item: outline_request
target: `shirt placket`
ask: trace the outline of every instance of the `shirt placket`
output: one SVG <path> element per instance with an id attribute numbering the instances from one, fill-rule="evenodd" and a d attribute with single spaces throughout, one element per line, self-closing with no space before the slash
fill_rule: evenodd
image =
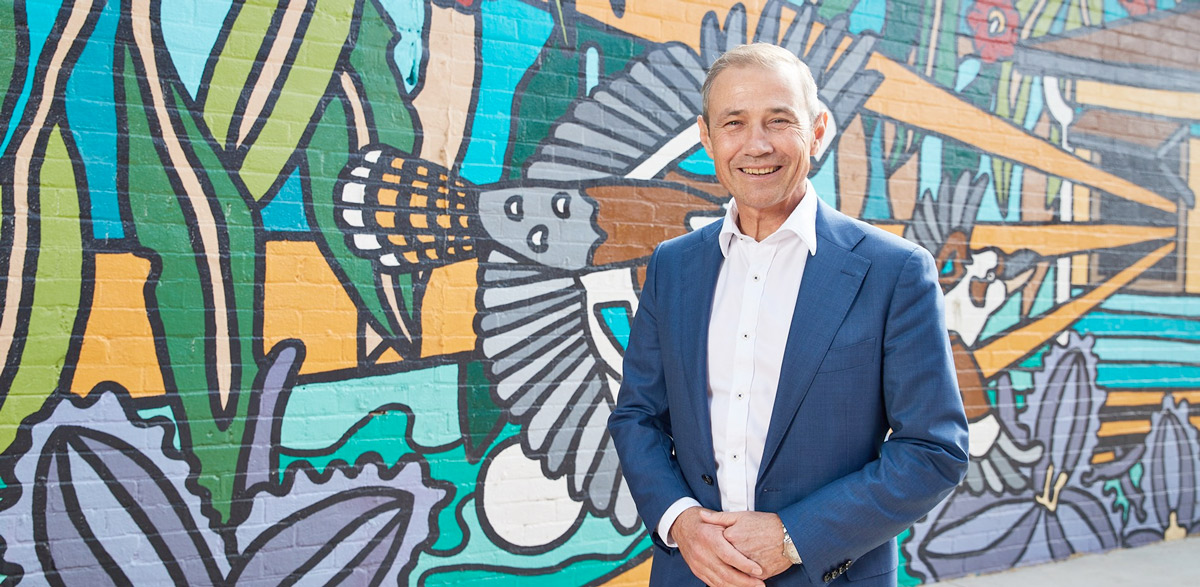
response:
<path id="1" fill-rule="evenodd" d="M 739 253 L 745 261 L 746 270 L 742 287 L 742 303 L 739 311 L 733 357 L 732 385 L 727 422 L 727 460 L 732 466 L 736 481 L 725 489 L 729 495 L 729 503 L 723 505 L 727 511 L 744 511 L 748 509 L 749 495 L 749 480 L 755 476 L 747 468 L 747 428 L 750 412 L 751 391 L 754 379 L 755 349 L 760 313 L 767 273 L 776 250 L 776 246 L 747 239 L 739 244 Z"/>

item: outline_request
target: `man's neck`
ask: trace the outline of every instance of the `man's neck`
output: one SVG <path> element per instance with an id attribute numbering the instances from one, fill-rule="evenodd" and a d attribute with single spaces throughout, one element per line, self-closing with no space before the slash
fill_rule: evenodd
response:
<path id="1" fill-rule="evenodd" d="M 748 207 L 738 206 L 737 225 L 742 233 L 760 242 L 772 235 L 783 225 L 798 206 L 805 194 L 802 194 L 800 198 L 783 203 L 780 207 L 766 210 L 760 210 Z"/>

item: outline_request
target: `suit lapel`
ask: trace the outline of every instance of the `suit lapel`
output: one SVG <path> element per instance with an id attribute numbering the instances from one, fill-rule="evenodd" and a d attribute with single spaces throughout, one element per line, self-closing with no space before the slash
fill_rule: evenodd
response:
<path id="1" fill-rule="evenodd" d="M 676 300 L 682 310 L 676 314 L 681 323 L 673 331 L 681 333 L 680 343 L 686 357 L 695 358 L 685 364 L 685 382 L 687 386 L 687 396 L 692 404 L 691 411 L 697 419 L 696 423 L 708 445 L 712 447 L 711 419 L 707 393 L 707 339 L 716 284 L 723 258 L 721 254 L 717 237 L 722 223 L 718 221 L 702 228 L 703 237 L 698 245 L 684 252 L 683 263 L 685 268 L 683 279 L 687 281 L 679 290 Z"/>
<path id="2" fill-rule="evenodd" d="M 858 292 L 870 263 L 867 259 L 850 251 L 863 235 L 862 230 L 822 202 L 818 207 L 817 221 L 818 253 L 807 260 L 786 344 L 777 392 L 760 467 L 760 480 L 770 465 L 790 424 L 808 392 L 816 372 Z"/>

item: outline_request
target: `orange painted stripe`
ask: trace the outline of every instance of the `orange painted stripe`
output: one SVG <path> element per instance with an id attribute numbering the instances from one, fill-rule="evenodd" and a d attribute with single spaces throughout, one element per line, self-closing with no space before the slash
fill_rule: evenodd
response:
<path id="1" fill-rule="evenodd" d="M 1157 240 L 1173 238 L 1176 234 L 1176 227 L 1155 227 L 1107 224 L 1103 225 L 1063 223 L 1045 225 L 977 224 L 972 232 L 970 248 L 975 249 L 994 247 L 1010 254 L 1022 249 L 1029 249 L 1044 256 L 1053 257 Z"/>
<path id="2" fill-rule="evenodd" d="M 1175 202 L 1125 179 L 1115 176 L 1068 152 L 1028 133 L 1013 124 L 977 107 L 942 87 L 926 80 L 903 65 L 877 53 L 869 59 L 867 67 L 884 74 L 885 80 L 863 105 L 865 109 L 903 123 L 922 128 L 979 148 L 984 151 L 1046 173 L 1108 192 L 1131 201 L 1171 213 L 1177 210 Z"/>
<path id="3" fill-rule="evenodd" d="M 1066 303 L 1026 325 L 1002 335 L 975 351 L 974 356 L 980 367 L 984 377 L 989 379 L 1020 360 L 1032 351 L 1068 327 L 1086 313 L 1092 310 L 1114 293 L 1131 282 L 1173 250 L 1176 244 L 1172 242 L 1160 247 L 1085 294 Z"/>

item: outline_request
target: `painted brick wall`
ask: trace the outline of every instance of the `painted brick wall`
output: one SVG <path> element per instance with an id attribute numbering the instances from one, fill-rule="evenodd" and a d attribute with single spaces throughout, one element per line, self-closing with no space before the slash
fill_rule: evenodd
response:
<path id="1" fill-rule="evenodd" d="M 703 0 L 295 0 L 238 2 L 183 0 L 18 0 L 0 5 L 1 154 L 0 352 L 0 576 L 22 584 L 277 584 L 291 579 L 425 585 L 642 585 L 653 549 L 631 503 L 604 425 L 621 378 L 621 360 L 647 257 L 656 243 L 721 217 L 726 200 L 694 127 L 704 69 L 725 48 L 751 39 L 787 45 L 812 66 L 837 134 L 816 159 L 811 180 L 827 203 L 922 245 L 937 257 L 972 439 L 968 479 L 942 505 L 900 537 L 902 584 L 915 584 L 1195 534 L 1200 523 L 1200 214 L 1200 2 L 1105 0 L 825 0 L 818 2 Z"/>

